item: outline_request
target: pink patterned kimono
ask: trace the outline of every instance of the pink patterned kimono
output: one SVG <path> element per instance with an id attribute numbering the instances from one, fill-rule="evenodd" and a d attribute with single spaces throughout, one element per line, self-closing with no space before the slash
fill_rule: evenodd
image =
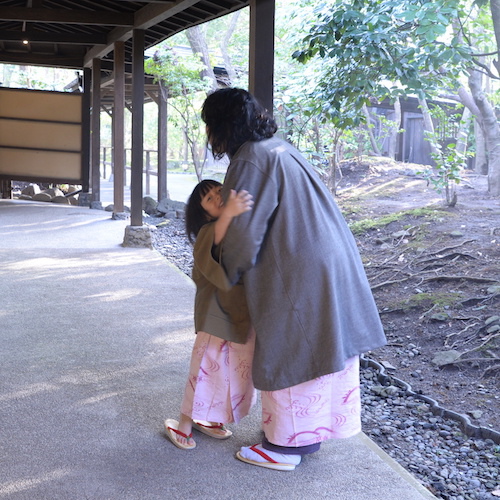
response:
<path id="1" fill-rule="evenodd" d="M 270 442 L 279 446 L 296 447 L 309 445 L 333 438 L 345 438 L 353 436 L 361 431 L 359 372 L 359 357 L 354 357 L 346 361 L 345 369 L 286 389 L 261 393 L 263 431 Z M 256 332 L 252 330 L 245 345 L 229 342 L 203 332 L 198 332 L 193 349 L 188 379 L 180 411 L 194 419 L 225 423 L 237 423 L 248 414 L 256 399 L 256 391 L 252 382 L 252 363 Z"/>
<path id="2" fill-rule="evenodd" d="M 268 441 L 276 445 L 288 447 L 299 447 L 309 445 L 333 438 L 347 438 L 361 432 L 361 408 L 359 370 L 359 357 L 354 357 L 347 360 L 344 370 L 317 378 L 292 387 L 274 391 L 261 391 L 263 430 Z"/>
<path id="3" fill-rule="evenodd" d="M 255 333 L 252 328 L 245 344 L 230 342 L 204 332 L 198 332 L 193 348 L 188 378 L 180 411 L 194 419 L 224 423 L 237 423 L 248 414 L 256 399 L 256 392 L 252 380 L 252 365 L 255 341 Z"/>

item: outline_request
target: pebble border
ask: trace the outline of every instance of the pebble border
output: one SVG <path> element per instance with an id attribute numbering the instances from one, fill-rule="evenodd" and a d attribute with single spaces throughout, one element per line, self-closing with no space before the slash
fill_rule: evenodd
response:
<path id="1" fill-rule="evenodd" d="M 384 366 L 374 360 L 361 355 L 360 358 L 360 364 L 362 368 L 374 368 L 377 372 L 377 377 L 379 382 L 384 383 L 388 382 L 397 386 L 403 389 L 406 395 L 425 402 L 429 404 L 431 412 L 435 415 L 445 418 L 451 419 L 460 423 L 462 431 L 469 437 L 485 439 L 490 439 L 496 444 L 500 445 L 500 431 L 495 430 L 480 426 L 476 426 L 472 424 L 468 416 L 442 407 L 437 401 L 427 396 L 414 392 L 410 384 L 387 373 Z"/>

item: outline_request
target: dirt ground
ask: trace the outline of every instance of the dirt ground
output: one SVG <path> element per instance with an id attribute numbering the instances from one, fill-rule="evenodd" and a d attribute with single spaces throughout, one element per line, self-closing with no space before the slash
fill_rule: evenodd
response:
<path id="1" fill-rule="evenodd" d="M 398 163 L 390 160 L 364 158 L 357 162 L 344 163 L 336 198 L 356 237 L 389 342 L 388 346 L 373 353 L 369 356 L 385 366 L 387 372 L 409 383 L 414 391 L 422 393 L 438 401 L 443 407 L 468 415 L 474 425 L 500 429 L 500 199 L 489 196 L 486 177 L 467 171 L 457 189 L 458 200 L 454 208 L 446 207 L 442 195 L 437 193 L 418 172 L 424 168 L 419 165 Z"/>

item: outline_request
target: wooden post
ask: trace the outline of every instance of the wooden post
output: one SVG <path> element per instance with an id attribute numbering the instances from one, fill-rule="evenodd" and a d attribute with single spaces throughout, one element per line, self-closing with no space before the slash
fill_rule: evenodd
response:
<path id="1" fill-rule="evenodd" d="M 118 40 L 114 45 L 114 100 L 112 120 L 113 134 L 113 151 L 112 155 L 113 169 L 113 189 L 114 213 L 120 213 L 124 211 L 125 160 L 124 139 L 124 121 L 125 99 L 125 70 L 124 47 L 124 42 Z"/>
<path id="2" fill-rule="evenodd" d="M 146 185 L 146 189 L 145 191 L 148 196 L 150 195 L 150 178 L 151 172 L 150 174 L 151 166 L 151 151 L 147 149 L 146 154 L 146 163 L 145 167 Z"/>
<path id="3" fill-rule="evenodd" d="M 166 98 L 165 100 L 159 85 L 158 102 L 158 153 L 157 157 L 158 169 L 158 181 L 157 190 L 158 202 L 167 197 L 167 173 L 168 169 L 167 162 L 167 112 L 168 114 Z"/>
<path id="4" fill-rule="evenodd" d="M 275 0 L 250 0 L 250 36 L 249 59 L 249 90 L 270 113 L 273 114 L 273 94 L 274 72 L 274 38 L 275 4 Z"/>
<path id="5" fill-rule="evenodd" d="M 97 58 L 92 61 L 92 106 L 91 123 L 92 127 L 91 142 L 91 175 L 92 201 L 100 201 L 100 117 L 101 97 L 100 93 L 101 79 L 101 60 Z"/>
<path id="6" fill-rule="evenodd" d="M 91 98 L 90 88 L 91 86 L 91 72 L 90 68 L 83 68 L 83 87 L 82 110 L 82 140 L 81 161 L 82 193 L 79 197 L 80 204 L 88 206 L 90 203 L 88 196 L 90 185 L 90 133 L 91 127 L 90 120 Z"/>
<path id="7" fill-rule="evenodd" d="M 12 181 L 8 180 L 0 180 L 0 198 L 5 199 L 12 199 Z"/>
<path id="8" fill-rule="evenodd" d="M 133 85 L 132 98 L 132 150 L 131 173 L 131 226 L 142 226 L 143 221 L 142 216 L 143 167 L 144 160 L 143 156 L 144 148 L 143 144 L 144 96 L 144 50 L 145 34 L 144 30 L 138 29 L 133 29 L 133 45 L 132 78 Z"/>

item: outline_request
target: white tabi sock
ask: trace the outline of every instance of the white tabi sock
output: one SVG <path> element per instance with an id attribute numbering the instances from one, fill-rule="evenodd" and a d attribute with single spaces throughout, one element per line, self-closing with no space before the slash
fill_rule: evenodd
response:
<path id="1" fill-rule="evenodd" d="M 272 459 L 279 463 L 298 465 L 301 461 L 301 455 L 289 454 L 283 454 L 271 451 L 263 448 L 261 444 L 253 446 L 253 447 L 261 451 Z M 240 454 L 245 458 L 258 462 L 263 462 L 261 463 L 268 461 L 262 456 L 256 452 L 251 449 L 252 447 L 242 447 L 240 450 Z"/>

